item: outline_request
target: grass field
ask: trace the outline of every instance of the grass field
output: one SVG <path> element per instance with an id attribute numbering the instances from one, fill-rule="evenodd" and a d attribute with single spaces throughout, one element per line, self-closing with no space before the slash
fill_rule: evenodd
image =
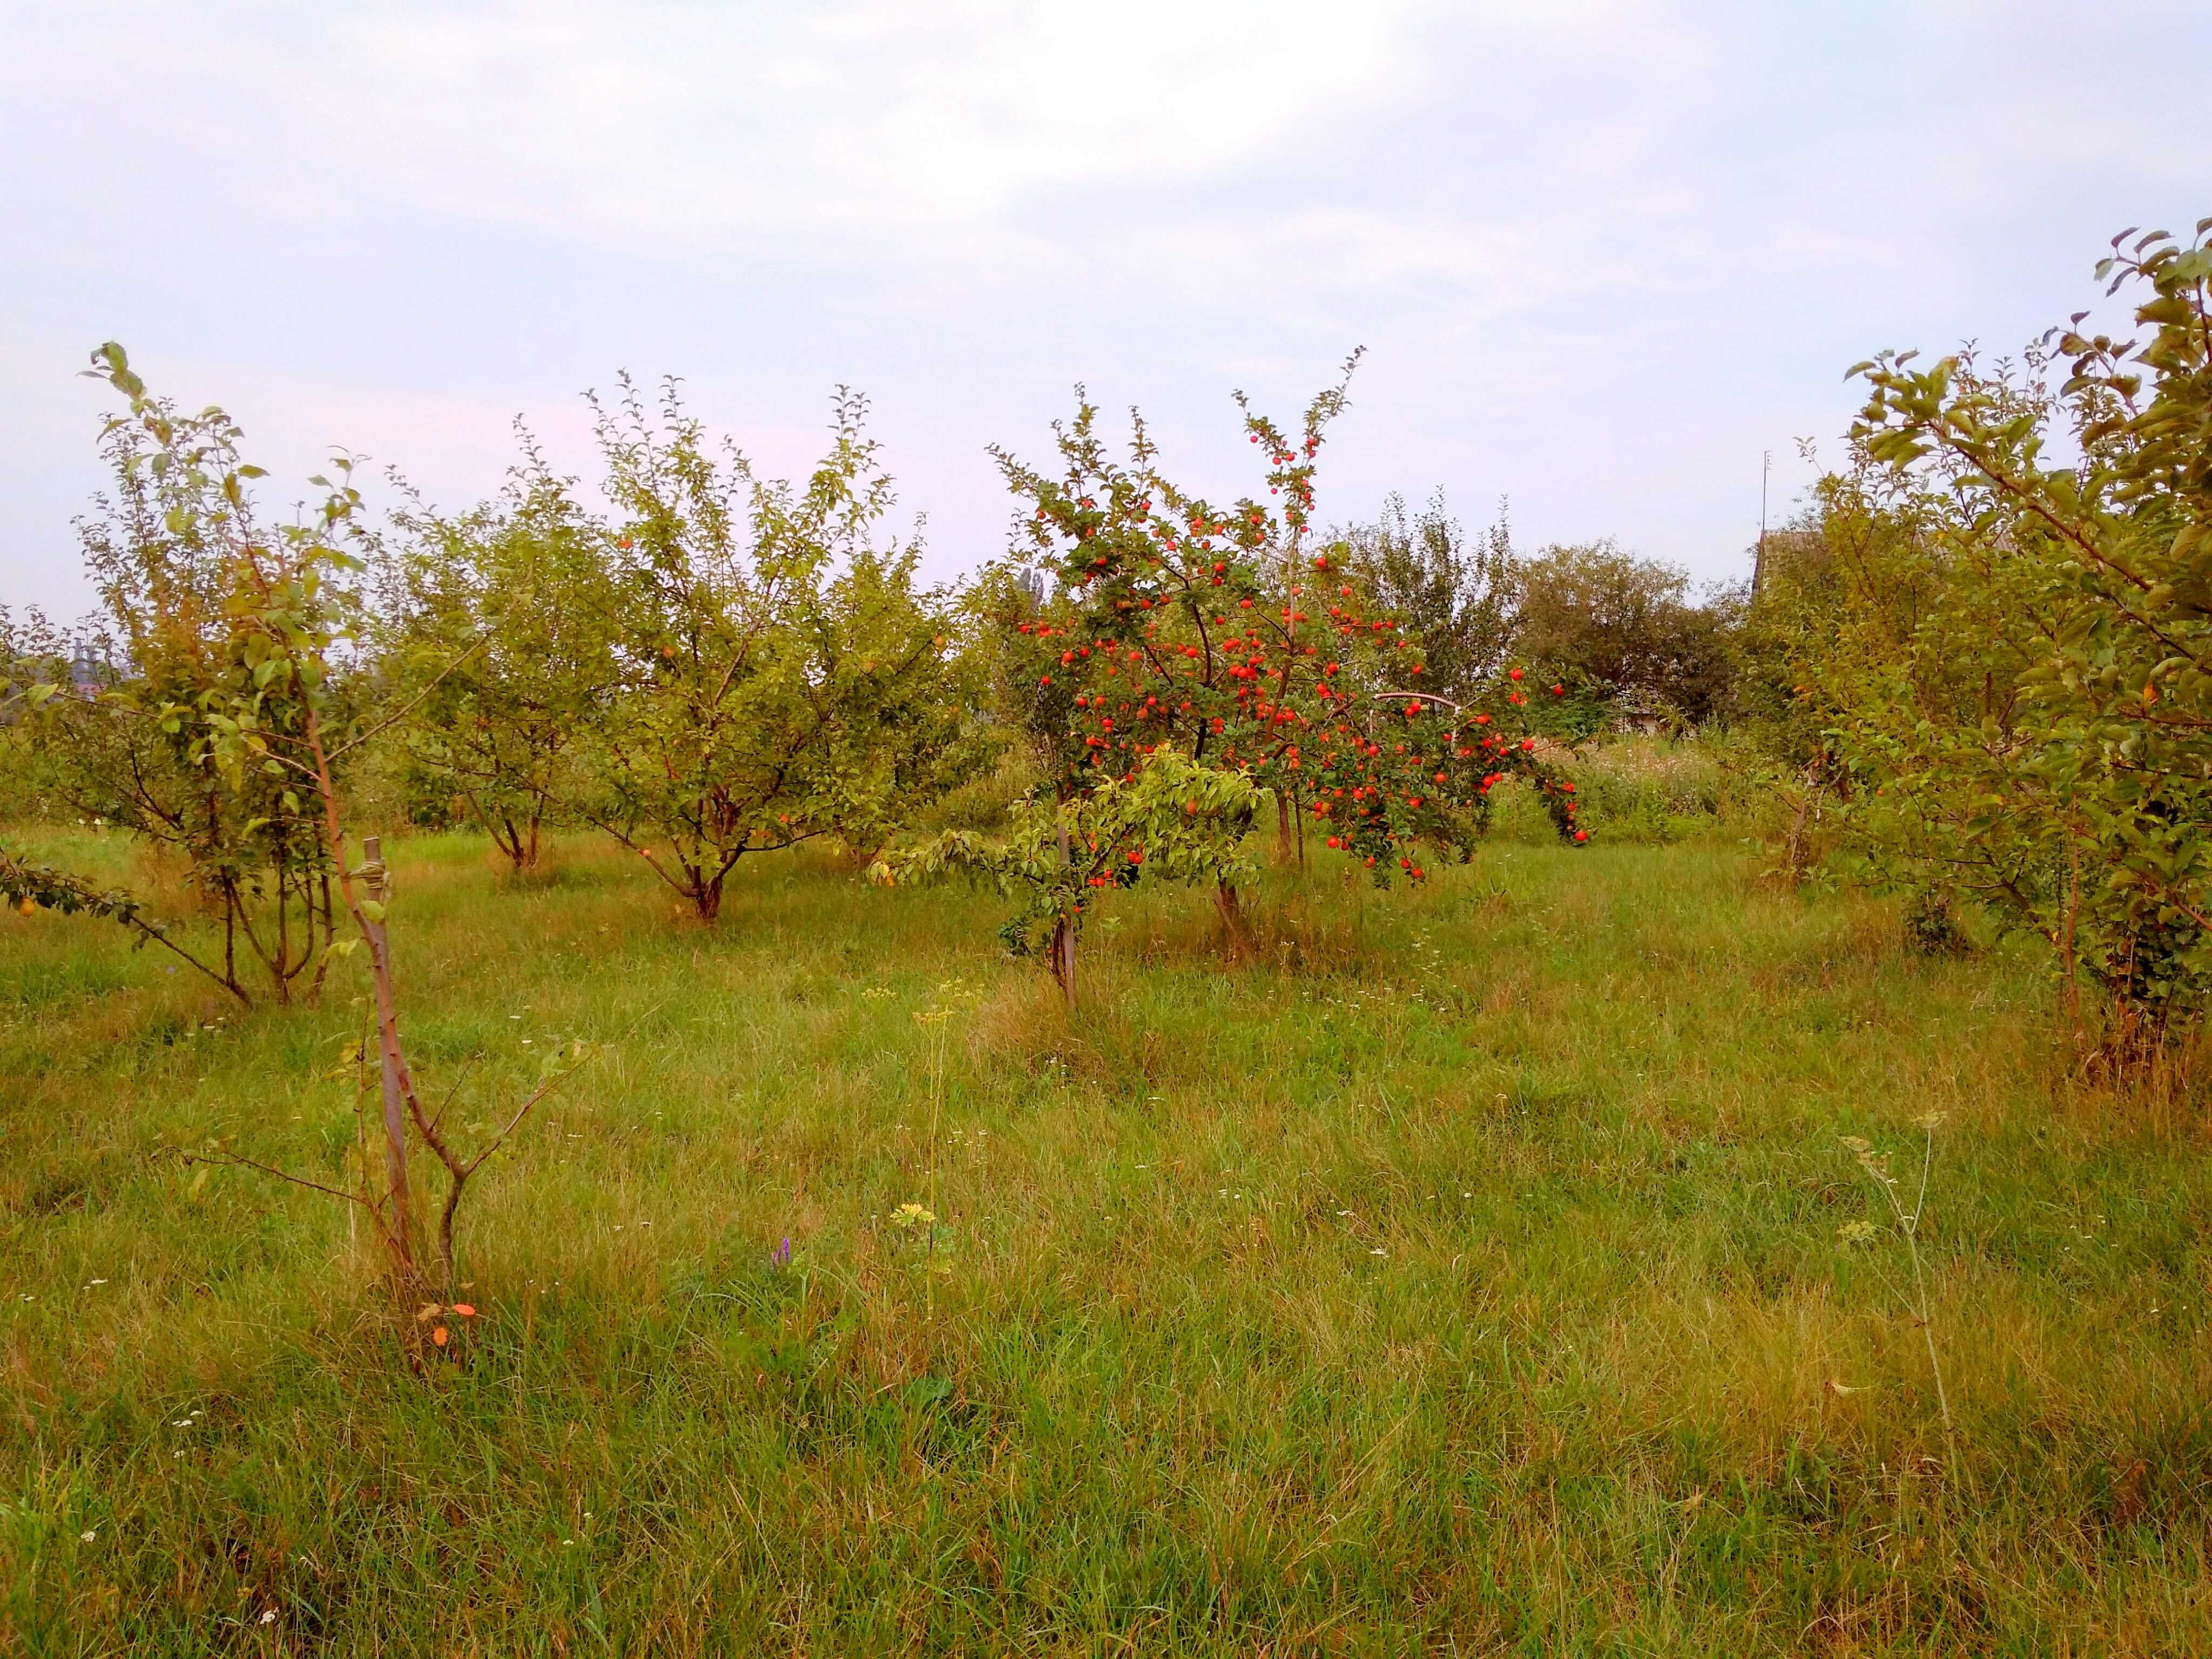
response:
<path id="1" fill-rule="evenodd" d="M 716 930 L 679 921 L 635 863 L 564 842 L 550 879 L 505 884 L 464 836 L 399 842 L 394 925 L 407 1030 L 434 1096 L 464 1071 L 454 1113 L 482 1122 L 568 1036 L 606 1044 L 489 1171 L 463 1222 L 468 1296 L 483 1310 L 453 1362 L 410 1375 L 343 1206 L 245 1171 L 186 1170 L 163 1149 L 208 1139 L 327 1181 L 354 1133 L 342 1047 L 361 1031 L 362 975 L 349 963 L 318 1007 L 239 1012 L 96 921 L 0 917 L 1 1650 L 36 1655 L 842 1653 L 2185 1654 L 2212 1651 L 2207 1134 L 2203 1109 L 2066 1083 L 2034 959 L 1999 948 L 1954 962 L 1911 957 L 1882 905 L 1777 892 L 1733 847 L 1497 846 L 1415 896 L 1367 894 L 1327 870 L 1261 893 L 1259 959 L 1225 964 L 1206 908 L 1171 890 L 1121 899 L 1087 940 L 1088 1004 L 1071 1020 L 1038 969 L 998 955 L 994 902 L 962 890 L 881 893 L 825 865 L 748 860 Z M 1954 1431 L 1946 1437 L 1901 1238 L 1841 1137 L 1866 1136 L 1917 1181 L 1926 1114 L 1940 1112 L 1921 1246 Z M 43 847 L 122 870 L 117 842 L 48 835 Z M 936 1212 L 935 1232 L 891 1220 L 909 1202 Z M 933 1139 L 932 1054 L 946 1054 Z"/>

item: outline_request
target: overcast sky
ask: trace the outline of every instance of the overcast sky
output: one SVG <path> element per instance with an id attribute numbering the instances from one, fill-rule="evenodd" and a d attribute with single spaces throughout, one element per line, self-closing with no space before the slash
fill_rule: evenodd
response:
<path id="1" fill-rule="evenodd" d="M 1881 346 L 2017 345 L 2090 298 L 2089 268 L 2113 230 L 2212 214 L 2212 4 L 1594 1 L 1517 5 L 1151 0 L 1091 3 L 572 3 L 568 0 L 237 4 L 0 0 L 0 598 L 74 614 L 85 602 L 70 521 L 100 482 L 93 441 L 111 392 L 72 374 L 109 337 L 180 402 L 222 402 L 290 489 L 336 444 L 398 465 L 447 505 L 496 489 L 522 414 L 569 469 L 592 470 L 579 393 L 628 369 L 685 376 L 696 409 L 773 471 L 802 471 L 818 448 L 836 383 L 866 391 L 907 510 L 927 513 L 932 569 L 947 575 L 1002 550 L 1009 507 L 983 447 L 995 441 L 1041 457 L 1079 380 L 1109 409 L 1144 408 L 1178 474 L 1220 495 L 1251 483 L 1231 391 L 1288 416 L 1356 344 L 1370 349 L 1321 475 L 1324 518 L 1371 516 L 1387 492 L 1443 489 L 1472 525 L 1508 495 L 1522 545 L 1607 536 L 1711 580 L 1741 575 L 1758 521 L 1761 450 L 1773 450 L 1778 514 L 1808 478 L 1795 441 L 1837 441 L 1854 404 L 1841 371 Z"/>

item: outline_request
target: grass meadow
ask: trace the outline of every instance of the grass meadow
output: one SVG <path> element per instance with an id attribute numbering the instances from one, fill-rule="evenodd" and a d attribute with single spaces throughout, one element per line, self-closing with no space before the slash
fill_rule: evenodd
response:
<path id="1" fill-rule="evenodd" d="M 527 1086 L 548 1044 L 580 1036 L 605 1045 L 480 1178 L 461 1222 L 466 1296 L 481 1311 L 447 1360 L 410 1372 L 370 1249 L 341 1203 L 243 1170 L 184 1166 L 173 1150 L 208 1142 L 328 1182 L 349 1167 L 366 972 L 346 963 L 315 1006 L 240 1011 L 106 924 L 46 914 L 0 921 L 0 1651 L 37 1656 L 256 1654 L 2181 1654 L 2212 1651 L 2207 1129 L 2202 1105 L 2069 1079 L 2039 961 L 1998 942 L 1956 960 L 1915 957 L 1881 902 L 1781 891 L 1732 843 L 1556 848 L 1502 838 L 1417 893 L 1372 894 L 1330 865 L 1268 876 L 1250 957 L 1224 961 L 1209 906 L 1171 889 L 1115 898 L 1085 939 L 1086 1002 L 1070 1018 L 1039 968 L 1003 958 L 988 895 L 872 890 L 828 858 L 746 860 L 716 928 L 684 921 L 636 860 L 566 840 L 541 879 L 501 878 L 478 838 L 424 835 L 391 844 L 404 1024 L 430 1095 L 477 1124 Z M 1916 1320 L 1905 1243 L 1843 1136 L 1889 1152 L 1910 1206 L 1932 1113 L 1932 1173 L 1918 1237 L 1933 1325 Z M 30 826 L 22 850 L 153 879 L 118 839 Z M 1954 1423 L 1947 1435 L 1929 1364 L 1932 1333 Z"/>

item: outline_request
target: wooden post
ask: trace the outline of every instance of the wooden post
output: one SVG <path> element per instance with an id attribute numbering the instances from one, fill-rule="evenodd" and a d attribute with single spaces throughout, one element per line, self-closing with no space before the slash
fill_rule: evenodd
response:
<path id="1" fill-rule="evenodd" d="M 393 1018 L 394 1013 L 387 933 L 380 911 L 388 901 L 387 870 L 381 858 L 380 836 L 366 836 L 362 842 L 364 863 L 359 872 L 380 912 L 375 920 L 364 919 L 378 997 L 380 1073 L 392 1234 L 403 1266 L 411 1267 L 412 1242 L 411 1201 L 407 1166 L 405 1100 Z"/>

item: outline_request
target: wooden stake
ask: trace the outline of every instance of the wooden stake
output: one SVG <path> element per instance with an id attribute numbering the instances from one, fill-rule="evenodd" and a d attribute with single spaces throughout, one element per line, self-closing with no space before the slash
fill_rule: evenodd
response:
<path id="1" fill-rule="evenodd" d="M 411 1267 L 412 1234 L 411 1200 L 407 1166 L 405 1089 L 393 1019 L 393 999 L 386 929 L 380 915 L 374 920 L 361 917 L 370 950 L 378 999 L 380 1072 L 392 1233 L 404 1270 Z M 362 842 L 364 863 L 359 872 L 380 912 L 389 893 L 386 868 L 381 856 L 380 836 L 366 836 Z"/>

